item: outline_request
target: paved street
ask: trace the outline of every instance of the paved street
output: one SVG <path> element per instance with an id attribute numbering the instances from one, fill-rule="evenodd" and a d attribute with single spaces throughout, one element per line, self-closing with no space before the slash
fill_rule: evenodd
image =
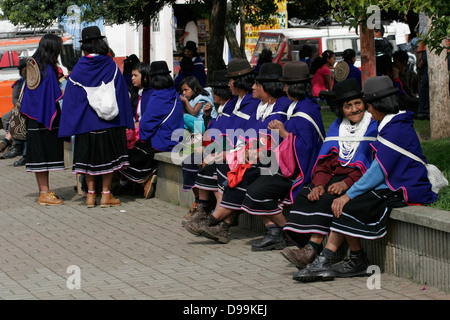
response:
<path id="1" fill-rule="evenodd" d="M 12 164 L 19 158 L 0 160 L 0 186 L 1 196 L 0 219 L 0 300 L 135 300 L 325 300 L 332 299 L 355 300 L 417 300 L 450 300 L 450 295 L 431 287 L 386 274 L 381 275 L 381 289 L 371 289 L 367 288 L 367 278 L 340 279 L 330 282 L 304 284 L 291 280 L 296 268 L 285 260 L 278 251 L 253 253 L 249 244 L 261 236 L 233 226 L 230 242 L 226 245 L 192 235 L 181 227 L 181 218 L 187 209 L 157 200 L 122 196 L 121 207 L 87 209 L 82 198 L 74 192 L 75 178 L 69 170 L 50 173 L 50 184 L 53 191 L 65 201 L 64 205 L 53 207 L 37 205 L 38 188 L 33 174 L 25 172 L 24 167 L 15 168 Z"/>

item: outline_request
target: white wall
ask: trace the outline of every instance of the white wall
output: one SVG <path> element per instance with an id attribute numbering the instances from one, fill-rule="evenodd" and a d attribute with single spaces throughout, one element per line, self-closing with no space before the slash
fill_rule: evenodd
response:
<path id="1" fill-rule="evenodd" d="M 173 44 L 174 38 L 173 38 L 172 17 L 172 6 L 165 6 L 160 12 L 158 18 L 153 22 L 151 27 L 150 44 L 150 62 L 161 60 L 165 60 L 169 68 L 169 70 L 173 71 Z"/>
<path id="2" fill-rule="evenodd" d="M 142 58 L 141 50 L 140 43 L 141 45 L 140 34 L 140 27 L 133 25 L 127 23 L 127 24 L 108 26 L 104 26 L 105 32 L 105 36 L 107 37 L 109 45 L 113 50 L 116 56 L 117 57 L 121 57 L 128 56 L 132 54 L 136 54 L 141 60 Z"/>

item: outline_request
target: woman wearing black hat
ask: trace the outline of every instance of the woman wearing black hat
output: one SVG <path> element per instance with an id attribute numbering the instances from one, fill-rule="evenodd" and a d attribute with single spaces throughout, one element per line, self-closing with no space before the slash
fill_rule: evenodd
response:
<path id="1" fill-rule="evenodd" d="M 246 59 L 235 58 L 229 62 L 226 76 L 229 80 L 228 84 L 232 94 L 236 96 L 237 100 L 229 120 L 227 128 L 223 128 L 216 139 L 220 139 L 225 138 L 230 149 L 225 152 L 219 153 L 212 161 L 216 162 L 217 171 L 219 183 L 219 192 L 224 194 L 228 173 L 230 170 L 229 164 L 225 163 L 227 155 L 230 155 L 231 149 L 242 149 L 245 145 L 245 140 L 240 139 L 242 132 L 246 132 L 247 129 L 252 129 L 252 123 L 249 121 L 252 115 L 256 110 L 260 100 L 253 97 L 252 88 L 255 77 L 253 69 Z M 185 225 L 186 230 L 196 235 L 199 235 L 200 226 L 207 224 L 213 227 L 216 232 L 215 240 L 224 243 L 228 243 L 228 230 L 235 214 L 235 210 L 223 207 L 225 196 L 217 207 L 213 217 L 211 214 L 208 219 L 204 219 L 199 221 L 191 221 Z M 235 206 L 240 206 L 242 200 L 234 199 Z"/>
<path id="2" fill-rule="evenodd" d="M 184 56 L 182 60 L 185 66 L 187 66 L 189 71 L 190 64 L 184 61 L 183 60 L 190 59 L 192 60 L 192 71 L 185 73 L 183 71 L 180 75 L 185 78 L 188 74 L 187 73 L 192 73 L 193 77 L 194 75 L 203 87 L 207 86 L 206 85 L 206 77 L 205 66 L 202 59 L 197 51 L 197 46 L 195 42 L 191 41 L 187 41 L 187 42 L 184 48 Z M 177 84 L 183 79 L 177 79 L 175 83 Z"/>
<path id="3" fill-rule="evenodd" d="M 96 177 L 101 175 L 102 185 L 101 207 L 119 206 L 121 202 L 112 195 L 111 188 L 113 173 L 129 164 L 128 159 L 127 143 L 125 129 L 134 127 L 127 84 L 116 64 L 109 55 L 110 49 L 97 26 L 83 28 L 82 34 L 81 47 L 85 55 L 80 58 L 70 75 L 66 86 L 61 117 L 60 137 L 70 137 L 75 135 L 73 167 L 72 172 L 85 175 L 88 191 L 85 204 L 90 208 L 96 206 Z"/>
<path id="4" fill-rule="evenodd" d="M 267 230 L 266 236 L 260 241 L 252 243 L 252 251 L 264 251 L 276 249 L 282 249 L 287 245 L 282 232 L 286 222 L 284 215 L 282 214 L 283 206 L 291 203 L 291 194 L 309 180 L 310 173 L 312 169 L 313 161 L 316 157 L 322 144 L 322 137 L 325 133 L 320 112 L 320 108 L 311 94 L 311 89 L 309 69 L 306 63 L 296 61 L 286 63 L 283 67 L 283 74 L 280 81 L 284 83 L 284 88 L 290 100 L 286 121 L 272 120 L 267 127 L 273 131 L 277 130 L 283 140 L 280 145 L 278 161 L 289 151 L 293 156 L 285 161 L 291 161 L 295 169 L 287 174 L 278 164 L 270 175 L 262 175 L 248 187 L 241 209 L 250 214 L 261 217 Z M 288 144 L 286 150 L 281 148 Z"/>
<path id="5" fill-rule="evenodd" d="M 253 97 L 261 100 L 258 106 L 257 111 L 253 113 L 248 121 L 248 130 L 244 134 L 246 142 L 246 146 L 241 149 L 256 154 L 268 155 L 265 151 L 270 150 L 272 145 L 276 143 L 267 127 L 270 122 L 274 120 L 284 121 L 286 118 L 286 112 L 290 102 L 283 90 L 283 85 L 279 80 L 282 74 L 282 66 L 274 63 L 266 63 L 261 66 L 259 74 L 253 87 Z M 213 223 L 218 220 L 226 223 L 234 218 L 237 212 L 241 210 L 242 203 L 246 194 L 246 188 L 253 184 L 256 178 L 260 175 L 263 170 L 267 171 L 270 164 L 267 157 L 263 158 L 257 156 L 255 159 L 248 159 L 245 164 L 238 162 L 238 164 L 229 163 L 230 168 L 234 168 L 228 175 L 228 186 L 224 191 L 220 204 L 210 218 L 210 223 L 201 225 L 198 232 L 208 238 L 214 239 L 217 237 L 220 242 L 227 242 L 227 235 L 222 235 L 220 231 Z M 239 176 L 236 182 L 232 180 L 234 176 Z M 239 150 L 236 155 L 239 161 Z M 249 154 L 245 157 L 252 157 Z"/>
<path id="6" fill-rule="evenodd" d="M 225 77 L 227 70 L 218 70 L 213 73 L 212 83 L 210 85 L 215 103 L 218 107 L 217 112 L 218 116 L 210 121 L 203 136 L 203 162 L 200 168 L 194 159 L 195 155 L 189 158 L 190 164 L 183 163 L 183 191 L 187 191 L 192 189 L 196 189 L 198 194 L 194 203 L 191 211 L 184 216 L 182 222 L 183 227 L 188 221 L 199 221 L 206 217 L 211 209 L 210 192 L 214 192 L 217 203 L 220 203 L 222 196 L 219 192 L 219 186 L 223 183 L 224 179 L 219 179 L 220 176 L 217 171 L 216 164 L 213 160 L 216 156 L 230 149 L 226 138 L 220 133 L 233 126 L 230 122 L 230 118 L 236 104 L 237 98 L 233 96 L 228 85 L 229 80 Z"/>
<path id="7" fill-rule="evenodd" d="M 369 143 L 376 140 L 377 130 L 377 123 L 372 120 L 362 99 L 363 95 L 355 79 L 346 79 L 335 86 L 337 108 L 335 113 L 338 117 L 330 126 L 324 143 L 314 164 L 312 174 L 312 182 L 304 185 L 295 198 L 285 227 L 284 231 L 290 239 L 300 250 L 287 248 L 282 251 L 283 256 L 300 268 L 312 262 L 321 250 L 323 239 L 328 235 L 332 219 L 331 204 L 333 200 L 341 195 L 356 182 L 369 167 L 372 161 L 372 150 Z"/>
<path id="8" fill-rule="evenodd" d="M 378 133 L 377 140 L 371 143 L 375 157 L 369 169 L 341 196 L 332 201 L 331 208 L 333 215 L 329 235 L 325 249 L 305 268 L 294 273 L 293 279 L 302 282 L 325 280 L 332 280 L 336 277 L 346 278 L 357 276 L 368 276 L 367 270 L 369 263 L 361 244 L 361 238 L 368 239 L 376 239 L 384 237 L 387 232 L 387 222 L 392 208 L 408 205 L 432 203 L 439 197 L 433 190 L 427 176 L 426 160 L 421 151 L 420 143 L 413 126 L 414 114 L 410 111 L 399 111 L 399 103 L 396 96 L 397 90 L 388 76 L 368 78 L 364 84 L 364 96 L 373 119 L 378 122 Z M 349 245 L 350 255 L 348 260 L 332 265 L 335 253 L 345 239 Z"/>
<path id="9" fill-rule="evenodd" d="M 143 114 L 139 123 L 139 139 L 136 143 L 133 149 L 137 154 L 133 156 L 138 162 L 143 161 L 147 163 L 146 167 L 148 172 L 149 162 L 153 162 L 151 175 L 148 175 L 147 181 L 142 181 L 144 184 L 144 194 L 145 198 L 152 197 L 155 190 L 157 163 L 153 158 L 155 153 L 171 151 L 179 142 L 178 138 L 174 139 L 173 134 L 182 133 L 184 125 L 182 104 L 178 94 L 175 89 L 173 79 L 165 61 L 153 61 L 150 66 L 150 85 L 154 90 L 147 102 L 146 110 Z"/>

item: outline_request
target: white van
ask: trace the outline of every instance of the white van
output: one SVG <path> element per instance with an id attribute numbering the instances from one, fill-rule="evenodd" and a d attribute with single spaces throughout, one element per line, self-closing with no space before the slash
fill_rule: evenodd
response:
<path id="1" fill-rule="evenodd" d="M 334 25 L 332 26 L 310 27 L 291 28 L 283 29 L 263 30 L 259 31 L 259 37 L 250 63 L 254 66 L 256 65 L 259 55 L 264 48 L 272 50 L 273 62 L 283 64 L 289 61 L 300 60 L 300 51 L 303 46 L 307 44 L 313 48 L 313 54 L 310 58 L 314 59 L 325 50 L 330 50 L 334 52 L 336 56 L 336 61 L 340 61 L 342 56 L 343 51 L 350 48 L 356 51 L 357 59 L 354 66 L 360 68 L 361 64 L 360 57 L 360 38 L 353 27 L 350 31 L 348 26 Z M 389 28 L 385 26 L 385 37 L 395 33 Z"/>

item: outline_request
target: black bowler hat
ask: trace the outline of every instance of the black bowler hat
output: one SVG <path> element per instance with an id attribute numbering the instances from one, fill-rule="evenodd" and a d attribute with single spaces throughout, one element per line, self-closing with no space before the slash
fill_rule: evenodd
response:
<path id="1" fill-rule="evenodd" d="M 399 93 L 398 88 L 394 87 L 392 80 L 387 76 L 376 76 L 369 78 L 365 81 L 364 86 L 364 96 L 366 101 L 369 102 L 383 98 L 387 96 L 393 95 Z"/>
<path id="2" fill-rule="evenodd" d="M 153 76 L 163 74 L 167 74 L 171 72 L 168 68 L 166 61 L 155 61 L 151 63 L 150 68 L 150 75 Z"/>
<path id="3" fill-rule="evenodd" d="M 282 68 L 281 64 L 268 62 L 262 64 L 259 71 L 259 75 L 257 76 L 255 80 L 259 82 L 278 82 L 279 80 L 282 76 Z"/>
<path id="4" fill-rule="evenodd" d="M 209 85 L 212 87 L 228 87 L 229 80 L 225 77 L 227 70 L 218 70 L 213 72 L 212 83 Z"/>
<path id="5" fill-rule="evenodd" d="M 278 80 L 285 83 L 296 83 L 304 81 L 311 80 L 312 76 L 310 74 L 308 65 L 306 63 L 299 61 L 290 61 L 285 63 L 282 69 L 282 77 Z"/>
<path id="6" fill-rule="evenodd" d="M 185 45 L 184 49 L 187 49 L 192 51 L 195 52 L 197 51 L 197 47 L 195 42 L 193 41 L 187 41 L 186 45 Z"/>
<path id="7" fill-rule="evenodd" d="M 363 97 L 363 93 L 360 88 L 357 80 L 353 78 L 348 78 L 343 81 L 336 84 L 334 88 L 336 98 L 335 98 L 334 102 L 341 103 L 354 99 L 361 98 Z"/>
<path id="8" fill-rule="evenodd" d="M 78 42 L 80 42 L 97 39 L 102 39 L 106 37 L 102 35 L 100 29 L 96 26 L 89 26 L 91 27 L 87 27 L 82 30 L 82 39 Z"/>
<path id="9" fill-rule="evenodd" d="M 247 59 L 237 58 L 233 58 L 235 59 L 230 60 L 228 64 L 228 71 L 226 75 L 227 78 L 238 78 L 244 76 L 248 74 L 253 73 L 253 69 Z"/>

